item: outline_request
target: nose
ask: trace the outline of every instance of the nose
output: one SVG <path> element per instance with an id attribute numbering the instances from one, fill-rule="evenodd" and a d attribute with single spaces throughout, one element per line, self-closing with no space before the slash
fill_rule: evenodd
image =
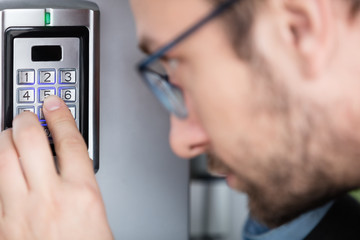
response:
<path id="1" fill-rule="evenodd" d="M 174 153 L 182 158 L 189 159 L 197 156 L 203 153 L 208 149 L 209 139 L 206 133 L 199 123 L 195 120 L 190 118 L 184 120 L 171 116 L 171 124 L 170 137 L 169 135 L 170 140 L 170 144 Z"/>

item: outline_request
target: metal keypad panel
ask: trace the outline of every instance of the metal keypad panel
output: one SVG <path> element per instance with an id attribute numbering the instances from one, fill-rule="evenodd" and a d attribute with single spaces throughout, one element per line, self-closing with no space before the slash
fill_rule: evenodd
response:
<path id="1" fill-rule="evenodd" d="M 56 95 L 63 99 L 68 106 L 76 122 L 79 129 L 79 115 L 80 111 L 79 94 L 80 78 L 79 73 L 80 57 L 79 53 L 80 45 L 80 40 L 77 38 L 16 38 L 14 41 L 13 64 L 13 109 L 14 117 L 19 114 L 25 111 L 30 111 L 38 115 L 39 120 L 44 127 L 46 133 L 51 141 L 51 136 L 46 124 L 42 109 L 42 105 L 45 98 L 51 95 Z M 37 46 L 61 46 L 62 58 L 60 61 L 32 61 L 32 48 Z"/>

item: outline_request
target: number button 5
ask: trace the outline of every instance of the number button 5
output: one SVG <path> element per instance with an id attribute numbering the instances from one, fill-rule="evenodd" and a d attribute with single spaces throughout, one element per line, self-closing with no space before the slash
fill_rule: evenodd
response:
<path id="1" fill-rule="evenodd" d="M 39 70 L 39 84 L 55 84 L 55 77 L 56 73 L 55 70 Z"/>
<path id="2" fill-rule="evenodd" d="M 39 102 L 43 103 L 45 98 L 51 95 L 55 95 L 56 91 L 55 88 L 39 88 Z"/>

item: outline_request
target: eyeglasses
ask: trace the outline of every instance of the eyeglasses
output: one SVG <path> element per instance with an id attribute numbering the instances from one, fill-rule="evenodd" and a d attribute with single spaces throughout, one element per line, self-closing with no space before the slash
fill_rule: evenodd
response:
<path id="1" fill-rule="evenodd" d="M 137 68 L 143 79 L 147 85 L 157 98 L 168 111 L 181 119 L 187 118 L 188 112 L 184 101 L 184 97 L 181 89 L 171 83 L 165 69 L 160 61 L 166 53 L 174 47 L 208 22 L 221 14 L 224 10 L 228 9 L 231 5 L 240 0 L 228 0 L 220 5 L 209 14 L 165 46 L 149 56 L 138 64 Z"/>

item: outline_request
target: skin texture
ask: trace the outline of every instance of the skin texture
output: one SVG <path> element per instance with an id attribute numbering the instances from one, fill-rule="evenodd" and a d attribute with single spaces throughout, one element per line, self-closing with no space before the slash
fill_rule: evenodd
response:
<path id="1" fill-rule="evenodd" d="M 209 154 L 209 168 L 215 173 L 226 176 L 229 186 L 248 194 L 250 211 L 255 218 L 271 227 L 275 227 L 287 222 L 307 211 L 323 204 L 341 194 L 360 186 L 360 175 L 357 170 L 360 164 L 358 160 L 360 143 L 357 129 L 360 123 L 359 80 L 359 52 L 355 50 L 360 39 L 358 17 L 351 18 L 346 4 L 342 1 L 316 0 L 312 1 L 294 0 L 256 1 L 256 11 L 249 35 L 249 57 L 245 59 L 238 55 L 222 19 L 215 19 L 169 52 L 163 62 L 172 82 L 183 90 L 189 114 L 187 119 L 181 120 L 171 116 L 170 142 L 174 152 L 182 158 L 191 158 L 203 153 Z M 147 53 L 151 53 L 170 41 L 210 11 L 212 6 L 208 1 L 176 0 L 131 0 L 141 48 Z"/>

